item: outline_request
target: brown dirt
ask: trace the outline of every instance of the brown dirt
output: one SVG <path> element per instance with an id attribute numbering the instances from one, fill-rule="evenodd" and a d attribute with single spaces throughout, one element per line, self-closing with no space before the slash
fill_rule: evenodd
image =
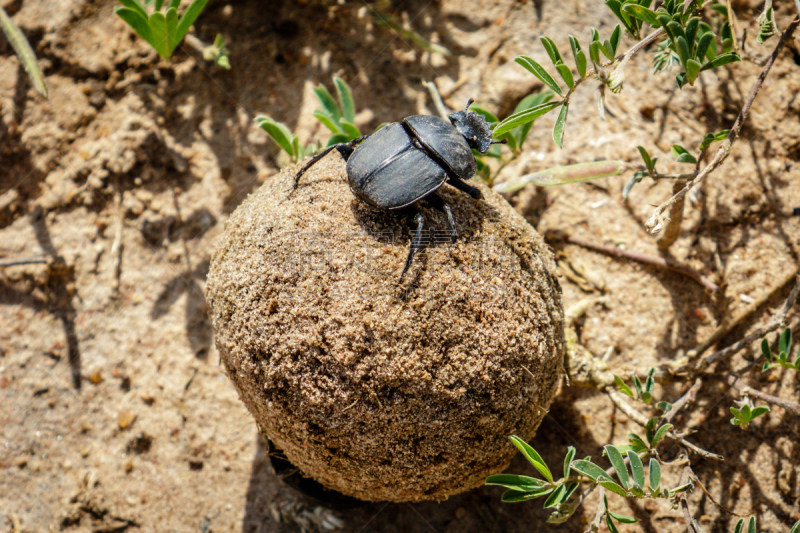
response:
<path id="1" fill-rule="evenodd" d="M 451 58 L 433 57 L 372 23 L 367 8 L 359 3 L 235 2 L 211 2 L 197 25 L 197 36 L 210 42 L 218 31 L 230 37 L 233 71 L 218 71 L 184 49 L 166 66 L 116 19 L 109 0 L 1 0 L 32 41 L 44 66 L 52 97 L 47 102 L 36 98 L 8 44 L 0 41 L 0 257 L 44 255 L 51 264 L 0 268 L 0 530 L 36 531 L 126 527 L 133 531 L 292 531 L 324 514 L 270 474 L 254 423 L 218 364 L 203 295 L 208 262 L 227 216 L 276 170 L 276 147 L 251 124 L 254 114 L 265 112 L 291 126 L 304 141 L 325 135 L 313 122 L 313 86 L 339 72 L 353 87 L 362 129 L 433 108 L 420 81 L 435 79 L 451 107 L 460 109 L 470 95 L 502 116 L 539 83 L 511 60 L 521 52 L 547 62 L 537 37 L 546 33 L 566 52 L 568 32 L 587 39 L 591 25 L 607 33 L 613 20 L 602 3 L 451 0 L 398 2 L 390 8 L 426 37 L 434 36 L 455 53 Z M 727 163 L 690 199 L 680 239 L 672 249 L 673 257 L 726 282 L 715 296 L 677 274 L 566 246 L 568 261 L 605 280 L 607 304 L 590 309 L 578 325 L 581 342 L 621 371 L 642 372 L 689 350 L 752 300 L 775 291 L 774 296 L 719 344 L 725 347 L 774 314 L 790 288 L 775 286 L 798 262 L 800 219 L 788 216 L 800 202 L 800 74 L 796 42 L 780 56 Z M 571 162 L 613 158 L 637 161 L 636 144 L 645 145 L 674 171 L 668 151 L 673 142 L 695 147 L 705 133 L 729 127 L 761 67 L 749 61 L 706 75 L 697 87 L 675 91 L 674 72 L 651 77 L 650 61 L 642 55 L 629 62 L 624 93 L 608 100 L 613 114 L 606 123 L 598 119 L 590 86 L 579 92 L 572 103 L 563 151 L 550 140 L 551 116 L 534 126 L 525 156 L 500 177 Z M 717 502 L 738 513 L 756 512 L 760 531 L 785 532 L 799 517 L 800 426 L 794 416 L 777 408 L 744 431 L 730 425 L 728 409 L 737 397 L 710 375 L 694 409 L 676 419 L 680 427 L 695 428 L 695 442 L 727 458 L 723 464 L 697 460 L 695 470 Z M 656 255 L 655 240 L 642 228 L 653 207 L 668 197 L 671 184 L 637 185 L 627 203 L 619 199 L 624 180 L 615 177 L 592 184 L 522 191 L 511 202 L 538 230 L 565 229 L 580 237 Z M 479 488 L 441 503 L 373 504 L 341 513 L 345 531 L 583 531 L 594 513 L 595 497 L 566 525 L 546 527 L 540 504 L 501 504 L 499 488 Z M 565 387 L 532 442 L 555 471 L 568 444 L 599 459 L 602 444 L 623 442 L 635 427 L 599 393 Z M 629 530 L 681 532 L 686 527 L 670 504 L 610 499 L 612 508 L 643 520 Z M 795 372 L 748 373 L 749 383 L 772 394 L 797 399 L 800 379 Z M 697 490 L 689 503 L 706 531 L 732 531 L 733 520 Z M 753 36 L 759 5 L 735 2 L 742 26 Z M 744 369 L 759 353 L 754 345 L 718 370 Z M 587 296 L 576 284 L 562 277 L 566 308 Z M 115 236 L 122 223 L 120 294 L 115 295 Z M 662 398 L 675 401 L 683 389 L 676 385 L 657 389 Z M 517 456 L 509 471 L 533 474 L 532 468 Z M 764 56 L 774 41 L 758 49 L 748 36 L 748 52 Z M 785 26 L 791 3 L 779 6 L 778 19 Z M 678 469 L 665 471 L 665 482 L 676 483 Z M 667 458 L 678 452 L 666 445 Z"/>

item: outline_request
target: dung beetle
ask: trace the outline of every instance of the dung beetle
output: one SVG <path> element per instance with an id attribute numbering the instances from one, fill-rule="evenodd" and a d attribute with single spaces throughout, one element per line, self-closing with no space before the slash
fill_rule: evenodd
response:
<path id="1" fill-rule="evenodd" d="M 481 191 L 464 182 L 475 174 L 477 165 L 472 149 L 485 153 L 492 144 L 499 144 L 507 141 L 493 141 L 490 127 L 483 116 L 468 110 L 474 100 L 470 99 L 465 109 L 449 115 L 449 122 L 441 118 L 427 115 L 415 115 L 385 126 L 370 136 L 361 136 L 349 142 L 330 146 L 307 162 L 295 176 L 295 189 L 302 175 L 314 164 L 335 148 L 347 162 L 346 169 L 350 189 L 358 199 L 378 210 L 391 211 L 409 207 L 423 199 L 435 209 L 446 214 L 454 243 L 458 234 L 450 207 L 435 193 L 445 182 L 477 199 L 482 199 Z M 413 218 L 416 226 L 410 245 L 410 249 L 400 280 L 404 277 L 411 265 L 415 254 L 421 246 L 425 219 L 418 210 Z"/>

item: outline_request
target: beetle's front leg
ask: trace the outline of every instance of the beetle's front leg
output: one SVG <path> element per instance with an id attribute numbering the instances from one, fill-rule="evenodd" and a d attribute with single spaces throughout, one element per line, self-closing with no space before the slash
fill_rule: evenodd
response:
<path id="1" fill-rule="evenodd" d="M 482 199 L 482 194 L 479 189 L 471 186 L 459 178 L 453 175 L 449 175 L 447 181 L 451 185 L 456 188 L 468 194 L 475 199 Z"/>
<path id="2" fill-rule="evenodd" d="M 351 141 L 330 146 L 326 148 L 321 152 L 310 159 L 298 172 L 295 177 L 293 189 L 297 187 L 302 176 L 308 169 L 334 149 L 338 151 L 344 160 L 347 161 L 354 151 L 356 146 L 368 138 L 368 135 L 363 135 Z"/>
<path id="3" fill-rule="evenodd" d="M 424 226 L 424 218 L 422 214 L 418 212 L 414 218 L 414 222 L 416 223 L 417 227 L 411 240 L 409 252 L 405 266 L 398 282 L 402 281 L 403 278 L 409 269 L 413 261 L 414 256 L 422 244 L 422 234 Z"/>

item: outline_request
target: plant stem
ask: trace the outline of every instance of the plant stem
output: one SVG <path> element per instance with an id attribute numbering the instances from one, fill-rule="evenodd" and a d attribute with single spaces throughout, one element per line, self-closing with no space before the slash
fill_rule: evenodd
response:
<path id="1" fill-rule="evenodd" d="M 647 424 L 648 420 L 646 416 L 631 406 L 615 388 L 610 386 L 605 388 L 605 392 L 616 406 L 620 408 L 629 418 L 643 427 Z M 701 456 L 708 459 L 712 459 L 720 461 L 724 460 L 723 457 L 705 450 L 677 435 L 673 430 L 667 433 L 670 438 L 678 442 L 687 448 Z"/>
<path id="2" fill-rule="evenodd" d="M 566 238 L 566 242 L 574 244 L 614 256 L 633 260 L 639 262 L 649 264 L 674 271 L 684 275 L 694 280 L 712 292 L 716 292 L 719 288 L 716 284 L 706 279 L 697 271 L 687 266 L 676 264 L 664 258 L 651 256 L 637 252 L 621 250 L 615 247 L 602 245 L 581 239 L 577 237 L 570 236 Z"/>
<path id="3" fill-rule="evenodd" d="M 782 407 L 795 413 L 796 414 L 800 415 L 800 404 L 798 403 L 787 400 L 762 392 L 747 385 L 739 378 L 732 374 L 728 374 L 725 378 L 727 383 L 738 390 L 742 395 L 746 395 L 758 398 L 768 403 Z"/>
<path id="4" fill-rule="evenodd" d="M 702 378 L 697 378 L 694 383 L 686 393 L 678 400 L 672 404 L 672 409 L 663 416 L 662 421 L 664 423 L 670 423 L 679 412 L 689 403 L 694 401 L 702 385 Z"/>
<path id="5" fill-rule="evenodd" d="M 49 258 L 42 256 L 32 256 L 28 257 L 20 257 L 16 258 L 0 259 L 0 267 L 6 267 L 23 265 L 34 264 L 45 264 L 49 262 Z"/>
<path id="6" fill-rule="evenodd" d="M 752 104 L 761 88 L 766 77 L 779 53 L 787 41 L 793 34 L 800 23 L 800 19 L 794 19 L 781 36 L 780 40 L 751 90 L 728 136 L 717 151 L 712 160 L 695 178 L 687 182 L 685 186 L 667 201 L 656 208 L 651 217 L 645 223 L 646 229 L 653 234 L 661 232 L 665 226 L 671 223 L 669 218 L 664 213 L 681 199 L 694 187 L 702 183 L 706 177 L 720 166 L 728 156 L 731 150 L 733 143 L 737 140 L 744 122 L 747 118 Z"/>

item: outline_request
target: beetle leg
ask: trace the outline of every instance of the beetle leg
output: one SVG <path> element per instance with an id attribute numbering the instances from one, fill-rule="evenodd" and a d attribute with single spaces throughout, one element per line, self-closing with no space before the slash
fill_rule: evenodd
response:
<path id="1" fill-rule="evenodd" d="M 457 241 L 459 235 L 451 209 L 437 194 L 433 193 L 424 198 L 433 208 L 446 214 L 451 232 L 452 243 Z"/>
<path id="2" fill-rule="evenodd" d="M 300 170 L 295 176 L 294 189 L 298 186 L 300 178 L 308 169 L 334 149 L 338 151 L 344 160 L 347 161 L 354 151 L 356 145 L 366 140 L 369 136 L 367 135 L 362 135 L 353 140 L 346 143 L 340 143 L 326 148 L 321 152 L 310 159 Z"/>
<path id="3" fill-rule="evenodd" d="M 424 218 L 421 213 L 418 212 L 414 217 L 414 221 L 417 225 L 417 228 L 414 233 L 410 246 L 409 252 L 405 266 L 399 280 L 401 281 L 409 269 L 413 261 L 414 256 L 422 244 L 422 233 L 424 225 Z"/>
<path id="4" fill-rule="evenodd" d="M 447 181 L 447 183 L 460 190 L 468 194 L 475 199 L 482 199 L 482 195 L 479 189 L 471 186 L 463 181 L 459 178 L 452 175 L 449 175 Z"/>

